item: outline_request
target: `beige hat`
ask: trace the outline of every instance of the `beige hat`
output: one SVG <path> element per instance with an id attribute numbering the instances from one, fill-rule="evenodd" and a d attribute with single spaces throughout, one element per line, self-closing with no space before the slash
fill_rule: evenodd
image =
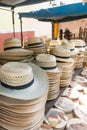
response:
<path id="1" fill-rule="evenodd" d="M 56 61 L 59 62 L 72 62 L 72 58 L 70 56 L 70 50 L 68 48 L 64 46 L 58 45 L 57 47 L 56 45 L 52 52 L 53 55 L 56 56 Z"/>
<path id="2" fill-rule="evenodd" d="M 56 59 L 56 57 L 50 54 L 41 54 L 37 55 L 36 59 L 36 63 L 42 68 L 48 72 L 60 72 L 60 70 L 57 66 Z"/>
<path id="3" fill-rule="evenodd" d="M 75 49 L 75 45 L 74 42 L 68 41 L 69 40 L 66 41 L 65 39 L 63 42 L 62 40 L 62 45 L 68 47 L 66 48 L 70 49 L 70 55 L 73 56 L 71 55 L 76 55 L 80 52 L 79 51 L 76 47 Z"/>
<path id="4" fill-rule="evenodd" d="M 48 91 L 48 88 L 49 84 L 47 76 L 44 71 L 40 68 L 33 64 L 29 64 L 29 65 L 25 63 L 11 62 L 9 62 L 1 66 L 0 71 L 0 78 L 1 82 L 0 91 L 0 95 L 3 95 L 14 99 L 27 100 L 38 98 L 43 95 Z M 43 85 L 43 81 L 44 83 L 44 87 L 42 87 Z"/>
<path id="5" fill-rule="evenodd" d="M 21 48 L 22 47 L 21 44 L 21 40 L 17 38 L 9 38 L 5 40 L 4 43 L 4 50 L 14 49 L 17 48 Z"/>
<path id="6" fill-rule="evenodd" d="M 75 45 L 75 49 L 76 48 L 80 51 L 85 51 L 85 47 L 83 47 L 87 44 L 83 41 L 85 40 L 77 39 L 73 39 L 75 40 L 71 40 L 72 43 L 73 41 Z"/>

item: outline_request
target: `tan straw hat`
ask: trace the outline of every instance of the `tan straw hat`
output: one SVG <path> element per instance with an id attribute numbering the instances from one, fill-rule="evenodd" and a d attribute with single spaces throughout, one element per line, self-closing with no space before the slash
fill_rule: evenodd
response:
<path id="1" fill-rule="evenodd" d="M 52 52 L 54 56 L 55 54 L 57 62 L 72 62 L 72 58 L 70 56 L 70 51 L 67 47 L 59 45 L 57 47 L 56 45 Z"/>
<path id="2" fill-rule="evenodd" d="M 5 40 L 4 43 L 4 50 L 14 49 L 17 48 L 21 48 L 21 40 L 17 38 L 9 38 Z"/>

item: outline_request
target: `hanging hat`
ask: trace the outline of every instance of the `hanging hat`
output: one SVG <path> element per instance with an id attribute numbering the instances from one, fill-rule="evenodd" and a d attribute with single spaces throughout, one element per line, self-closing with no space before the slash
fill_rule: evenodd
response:
<path id="1" fill-rule="evenodd" d="M 9 62 L 1 66 L 0 71 L 0 78 L 1 82 L 0 91 L 0 95 L 6 96 L 14 99 L 26 100 L 30 100 L 33 99 L 38 98 L 43 95 L 48 91 L 48 87 L 49 85 L 47 76 L 44 71 L 40 68 L 33 64 L 34 65 L 30 64 L 30 65 L 23 63 L 13 62 Z M 43 85 L 44 82 L 44 87 Z"/>
<path id="2" fill-rule="evenodd" d="M 17 38 L 9 38 L 5 40 L 4 43 L 4 50 L 14 49 L 17 48 L 21 48 L 21 40 Z"/>
<path id="3" fill-rule="evenodd" d="M 55 46 L 55 47 L 52 52 L 54 56 L 56 56 L 57 63 L 58 62 L 72 62 L 72 58 L 70 56 L 70 51 L 67 47 L 59 45 L 60 46 Z"/>

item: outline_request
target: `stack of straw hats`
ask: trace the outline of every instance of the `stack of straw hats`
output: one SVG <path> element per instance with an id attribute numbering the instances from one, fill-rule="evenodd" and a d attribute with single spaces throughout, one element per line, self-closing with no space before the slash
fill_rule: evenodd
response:
<path id="1" fill-rule="evenodd" d="M 83 40 L 77 39 L 73 39 L 75 40 L 71 40 L 71 42 L 74 42 L 75 46 L 75 48 L 77 48 L 79 52 L 77 58 L 77 60 L 75 68 L 82 68 L 83 66 L 84 59 L 85 47 L 84 49 L 85 42 Z"/>
<path id="2" fill-rule="evenodd" d="M 61 67 L 62 69 L 62 74 L 60 78 L 60 86 L 63 87 L 69 86 L 69 85 L 71 81 L 74 67 L 74 61 L 70 56 L 70 50 L 66 47 L 61 45 L 59 46 L 55 46 L 55 47 L 52 52 L 54 56 L 55 54 L 56 58 L 56 59 L 58 67 Z"/>
<path id="3" fill-rule="evenodd" d="M 46 52 L 46 48 L 44 43 L 41 41 L 40 37 L 31 37 L 33 38 L 29 38 L 27 42 L 24 43 L 24 48 L 29 49 L 33 51 L 35 56 L 38 54 L 45 53 Z"/>
<path id="4" fill-rule="evenodd" d="M 9 38 L 5 40 L 4 43 L 4 50 L 15 49 L 23 47 L 21 45 L 21 40 L 17 38 Z"/>
<path id="5" fill-rule="evenodd" d="M 36 64 L 46 71 L 46 72 L 48 76 L 49 81 L 49 85 L 48 100 L 56 99 L 55 98 L 59 95 L 60 89 L 60 82 L 61 70 L 57 67 L 56 58 L 55 56 L 48 54 L 39 54 L 38 56 L 37 54 L 36 60 Z"/>
<path id="6" fill-rule="evenodd" d="M 1 82 L 0 91 L 0 125 L 1 129 L 16 130 L 38 130 L 40 127 L 43 121 L 44 117 L 45 105 L 47 98 L 48 89 L 49 85 L 48 78 L 46 74 L 42 69 L 37 66 L 33 64 L 20 63 L 16 62 L 10 62 L 1 66 L 0 71 L 0 78 Z"/>
<path id="7" fill-rule="evenodd" d="M 35 58 L 31 55 L 33 55 L 33 51 L 20 48 L 21 49 L 17 48 L 19 49 L 14 49 L 6 50 L 0 53 L 0 64 L 2 64 L 13 61 L 22 62 L 29 62 L 33 60 Z"/>
<path id="8" fill-rule="evenodd" d="M 63 42 L 61 43 L 62 45 L 68 47 L 66 48 L 70 49 L 70 55 L 71 57 L 74 61 L 74 68 L 75 66 L 77 61 L 77 57 L 79 52 L 77 48 L 76 49 L 74 43 L 67 40 L 64 40 L 60 42 Z"/>

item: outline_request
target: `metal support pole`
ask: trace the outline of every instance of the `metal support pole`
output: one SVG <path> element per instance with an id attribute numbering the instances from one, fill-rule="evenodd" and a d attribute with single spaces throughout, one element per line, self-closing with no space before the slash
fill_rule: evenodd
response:
<path id="1" fill-rule="evenodd" d="M 11 8 L 12 12 L 12 17 L 13 29 L 13 37 L 15 37 L 15 26 L 14 13 L 14 7 Z"/>
<path id="2" fill-rule="evenodd" d="M 21 35 L 21 44 L 23 47 L 23 36 L 22 25 L 22 19 L 20 15 L 19 20 L 20 18 L 20 23 Z"/>

